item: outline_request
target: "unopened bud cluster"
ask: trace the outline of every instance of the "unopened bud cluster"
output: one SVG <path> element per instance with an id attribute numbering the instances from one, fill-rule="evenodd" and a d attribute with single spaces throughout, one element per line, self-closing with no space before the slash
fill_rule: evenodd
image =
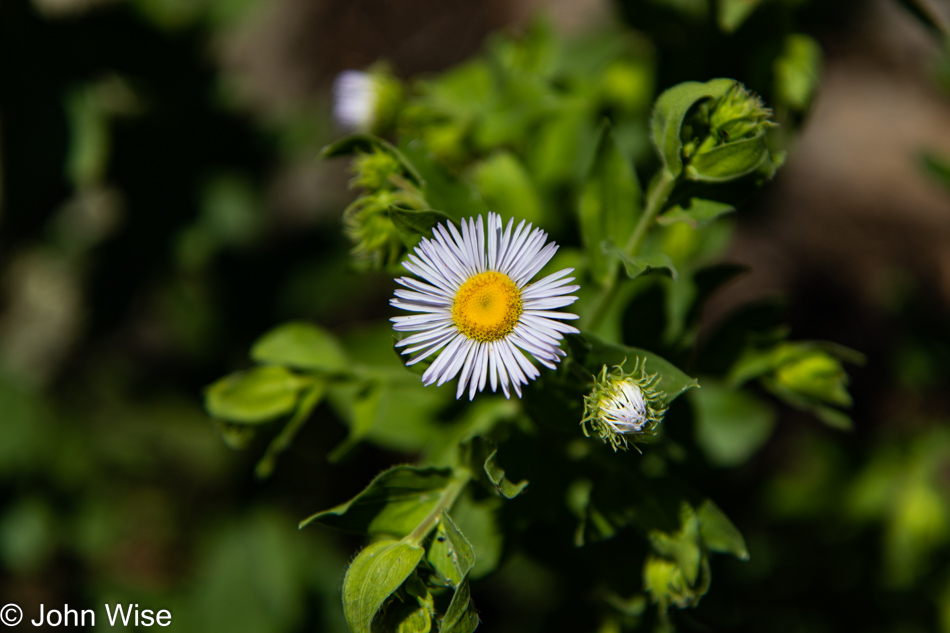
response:
<path id="1" fill-rule="evenodd" d="M 606 364 L 602 369 L 590 394 L 585 397 L 585 418 L 580 422 L 585 435 L 597 434 L 602 440 L 610 443 L 614 450 L 627 449 L 629 440 L 633 442 L 635 447 L 638 440 L 644 440 L 654 436 L 667 408 L 664 403 L 665 393 L 655 388 L 660 380 L 658 374 L 647 374 L 644 363 L 638 357 L 631 373 L 625 373 L 620 365 L 609 372 Z"/>
<path id="2" fill-rule="evenodd" d="M 375 270 L 396 264 L 402 252 L 403 243 L 390 217 L 390 209 L 395 206 L 417 208 L 421 206 L 420 195 L 413 185 L 406 180 L 402 165 L 392 153 L 376 147 L 370 152 L 357 154 L 352 163 L 353 177 L 349 185 L 362 189 L 364 193 L 346 208 L 343 218 L 345 233 L 354 244 L 353 253 L 359 262 Z"/>
<path id="3" fill-rule="evenodd" d="M 704 182 L 723 182 L 735 179 L 757 171 L 770 179 L 776 168 L 775 158 L 769 150 L 766 137 L 767 130 L 775 125 L 770 119 L 772 111 L 764 105 L 761 99 L 737 82 L 721 97 L 700 103 L 693 114 L 685 121 L 681 131 L 683 145 L 682 154 L 686 168 L 686 174 L 689 179 Z"/>
<path id="4" fill-rule="evenodd" d="M 684 157 L 689 157 L 707 152 L 718 146 L 737 141 L 762 136 L 766 130 L 774 125 L 770 120 L 773 112 L 764 105 L 760 97 L 748 91 L 741 84 L 737 83 L 721 98 L 701 103 L 684 128 Z"/>

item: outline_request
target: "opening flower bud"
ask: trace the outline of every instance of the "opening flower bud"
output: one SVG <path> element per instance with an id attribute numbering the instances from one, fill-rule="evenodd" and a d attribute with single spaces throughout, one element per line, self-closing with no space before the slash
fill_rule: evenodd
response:
<path id="1" fill-rule="evenodd" d="M 585 418 L 580 422 L 585 435 L 596 434 L 603 440 L 610 443 L 614 450 L 627 449 L 629 441 L 633 441 L 635 448 L 637 440 L 645 440 L 654 436 L 667 408 L 664 403 L 665 393 L 655 388 L 659 381 L 659 374 L 646 374 L 645 362 L 637 358 L 631 373 L 624 373 L 622 366 L 617 366 L 609 373 L 605 364 L 590 394 L 585 397 Z"/>

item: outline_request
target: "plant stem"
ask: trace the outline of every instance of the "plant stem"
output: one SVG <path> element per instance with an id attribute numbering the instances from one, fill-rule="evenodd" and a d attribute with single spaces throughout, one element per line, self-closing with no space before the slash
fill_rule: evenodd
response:
<path id="1" fill-rule="evenodd" d="M 634 257 L 640 249 L 649 229 L 656 217 L 663 209 L 677 181 L 677 177 L 663 169 L 655 183 L 650 189 L 645 208 L 623 251 L 629 257 Z M 594 330 L 601 324 L 616 296 L 619 289 L 617 274 L 611 278 L 609 285 L 602 290 L 592 316 L 588 324 L 588 329 Z"/>
<path id="2" fill-rule="evenodd" d="M 466 468 L 456 473 L 455 477 L 446 487 L 438 503 L 432 510 L 404 540 L 419 545 L 439 520 L 443 512 L 450 509 L 466 486 L 472 480 L 472 472 Z"/>

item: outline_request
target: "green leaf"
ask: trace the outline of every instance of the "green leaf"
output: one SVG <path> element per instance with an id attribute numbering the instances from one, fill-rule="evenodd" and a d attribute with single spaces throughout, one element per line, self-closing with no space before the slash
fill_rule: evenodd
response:
<path id="1" fill-rule="evenodd" d="M 582 190 L 579 203 L 579 227 L 588 258 L 591 276 L 602 285 L 609 284 L 616 274 L 617 261 L 605 255 L 602 244 L 609 238 L 614 244 L 626 244 L 642 211 L 642 192 L 632 163 L 619 147 L 612 131 L 606 122 L 601 129 L 600 139 L 594 161 Z"/>
<path id="2" fill-rule="evenodd" d="M 389 208 L 389 215 L 403 243 L 409 248 L 415 247 L 423 237 L 432 237 L 432 227 L 441 222 L 451 221 L 450 216 L 443 212 L 429 209 L 425 210 L 411 209 L 393 206 Z"/>
<path id="3" fill-rule="evenodd" d="M 749 560 L 749 554 L 743 536 L 736 527 L 722 511 L 711 500 L 706 499 L 700 506 L 697 512 L 700 526 L 699 530 L 704 546 L 708 551 L 732 554 L 741 560 Z"/>
<path id="4" fill-rule="evenodd" d="M 502 150 L 494 153 L 489 157 L 474 166 L 472 172 L 473 181 L 487 204 L 492 210 L 506 217 L 515 217 L 537 224 L 543 222 L 544 218 L 542 203 L 531 176 L 517 156 L 510 151 Z"/>
<path id="5" fill-rule="evenodd" d="M 296 435 L 310 416 L 313 411 L 323 398 L 326 390 L 326 383 L 321 379 L 303 393 L 295 413 L 282 430 L 270 443 L 264 455 L 255 467 L 255 474 L 259 479 L 264 479 L 270 476 L 274 469 L 277 457 L 291 445 Z"/>
<path id="6" fill-rule="evenodd" d="M 391 154 L 399 161 L 409 179 L 418 187 L 422 188 L 425 182 L 417 169 L 402 151 L 387 141 L 383 139 L 370 134 L 354 134 L 346 137 L 324 147 L 321 151 L 321 158 L 327 159 L 342 156 L 349 156 L 359 152 L 364 152 L 368 153 L 374 150 L 380 150 Z"/>
<path id="7" fill-rule="evenodd" d="M 741 25 L 752 13 L 760 4 L 762 0 L 719 0 L 717 19 L 720 29 L 727 33 L 731 33 L 738 29 Z"/>
<path id="8" fill-rule="evenodd" d="M 338 341 L 324 329 L 306 322 L 289 322 L 272 329 L 257 340 L 251 348 L 251 357 L 259 363 L 270 365 L 284 365 L 295 368 L 325 373 L 337 373 L 346 372 L 350 365 L 342 348 Z"/>
<path id="9" fill-rule="evenodd" d="M 748 393 L 725 387 L 710 381 L 704 381 L 703 389 L 690 393 L 690 400 L 696 410 L 695 439 L 711 464 L 721 467 L 736 467 L 746 462 L 771 436 L 776 423 L 777 413 L 773 407 Z"/>
<path id="10" fill-rule="evenodd" d="M 422 468 L 407 466 L 397 466 L 378 475 L 364 490 L 351 500 L 328 510 L 314 514 L 300 523 L 301 528 L 313 522 L 340 530 L 375 535 L 385 535 L 400 538 L 407 536 L 435 509 L 452 477 L 452 471 L 448 469 Z"/>
<path id="11" fill-rule="evenodd" d="M 606 239 L 602 244 L 602 250 L 605 254 L 622 262 L 627 275 L 631 280 L 647 274 L 661 274 L 676 279 L 677 271 L 671 259 L 664 253 L 660 252 L 633 257 L 628 255 L 610 241 Z"/>
<path id="12" fill-rule="evenodd" d="M 446 585 L 457 589 L 474 565 L 475 559 L 475 552 L 467 539 L 455 524 L 447 513 L 443 511 L 427 554 L 427 560 Z"/>
<path id="13" fill-rule="evenodd" d="M 833 428 L 844 431 L 850 431 L 853 427 L 853 422 L 849 416 L 843 412 L 827 405 L 813 397 L 798 393 L 771 379 L 763 378 L 761 382 L 763 386 L 777 397 L 793 407 L 813 414 L 825 424 Z"/>
<path id="14" fill-rule="evenodd" d="M 508 499 L 512 499 L 518 496 L 528 485 L 528 481 L 524 480 L 515 485 L 505 477 L 505 470 L 500 467 L 495 461 L 497 454 L 497 449 L 489 454 L 484 463 L 484 469 L 490 480 L 499 494 Z"/>
<path id="15" fill-rule="evenodd" d="M 722 215 L 735 211 L 734 207 L 730 204 L 698 198 L 690 198 L 686 207 L 678 205 L 673 207 L 665 213 L 657 218 L 657 222 L 662 225 L 668 225 L 680 222 L 684 222 L 695 228 L 704 226 Z"/>
<path id="16" fill-rule="evenodd" d="M 291 412 L 296 405 L 299 391 L 311 381 L 294 374 L 285 368 L 277 366 L 255 368 L 230 375 L 215 382 L 205 390 L 205 406 L 211 416 L 234 423 L 255 424 L 269 421 Z"/>
<path id="17" fill-rule="evenodd" d="M 586 358 L 582 361 L 591 374 L 596 374 L 605 364 L 609 367 L 622 364 L 626 361 L 631 366 L 637 357 L 641 363 L 646 362 L 646 370 L 650 373 L 658 373 L 660 377 L 657 388 L 665 393 L 664 403 L 669 404 L 688 389 L 700 387 L 697 380 L 689 376 L 674 365 L 660 356 L 643 349 L 608 342 L 589 332 L 585 332 L 581 334 L 586 343 L 587 353 Z M 576 335 L 572 340 L 577 340 Z"/>
<path id="18" fill-rule="evenodd" d="M 471 601 L 468 579 L 465 578 L 456 589 L 445 615 L 442 619 L 439 629 L 439 633 L 473 633 L 478 627 L 479 619 L 472 600 Z"/>
<path id="19" fill-rule="evenodd" d="M 672 177 L 678 177 L 683 170 L 681 130 L 684 120 L 691 108 L 702 100 L 719 98 L 725 95 L 736 82 L 731 79 L 715 79 L 705 83 L 693 82 L 685 82 L 672 87 L 660 95 L 655 104 L 651 121 L 651 138 L 667 172 Z"/>
<path id="20" fill-rule="evenodd" d="M 408 615 L 400 620 L 395 628 L 395 633 L 430 633 L 432 625 L 430 612 L 424 605 L 417 605 Z M 384 627 L 382 630 L 385 631 L 391 630 Z"/>
<path id="21" fill-rule="evenodd" d="M 498 522 L 497 513 L 503 501 L 498 497 L 491 496 L 475 501 L 467 490 L 457 500 L 451 511 L 453 519 L 460 530 L 467 538 L 477 556 L 469 576 L 474 579 L 482 578 L 496 569 L 501 559 L 504 536 Z"/>
<path id="22" fill-rule="evenodd" d="M 342 589 L 344 612 L 347 621 L 353 633 L 370 633 L 373 619 L 388 597 L 394 593 L 412 573 L 416 569 L 424 554 L 423 548 L 410 542 L 387 540 L 373 543 L 362 550 L 347 570 Z"/>
<path id="23" fill-rule="evenodd" d="M 749 174 L 757 170 L 768 160 L 769 156 L 763 133 L 753 138 L 741 140 L 716 147 L 692 157 L 686 169 L 686 177 L 693 181 L 714 183 L 730 181 Z"/>
<path id="24" fill-rule="evenodd" d="M 790 34 L 785 39 L 783 53 L 774 61 L 775 91 L 776 100 L 794 110 L 803 111 L 808 107 L 814 96 L 821 78 L 822 52 L 819 44 L 809 36 L 802 34 Z"/>

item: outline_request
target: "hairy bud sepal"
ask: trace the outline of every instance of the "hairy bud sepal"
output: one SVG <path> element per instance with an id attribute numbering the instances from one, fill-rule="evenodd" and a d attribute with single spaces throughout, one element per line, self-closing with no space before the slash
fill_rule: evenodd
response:
<path id="1" fill-rule="evenodd" d="M 615 452 L 619 449 L 627 450 L 631 441 L 636 449 L 637 443 L 648 441 L 656 436 L 658 427 L 667 409 L 664 392 L 655 388 L 660 380 L 659 375 L 646 373 L 645 363 L 638 358 L 634 363 L 633 370 L 629 373 L 624 372 L 622 365 L 615 366 L 611 372 L 605 364 L 590 393 L 585 398 L 585 416 L 581 422 L 582 430 L 586 436 L 597 435 L 606 443 L 610 443 Z"/>

